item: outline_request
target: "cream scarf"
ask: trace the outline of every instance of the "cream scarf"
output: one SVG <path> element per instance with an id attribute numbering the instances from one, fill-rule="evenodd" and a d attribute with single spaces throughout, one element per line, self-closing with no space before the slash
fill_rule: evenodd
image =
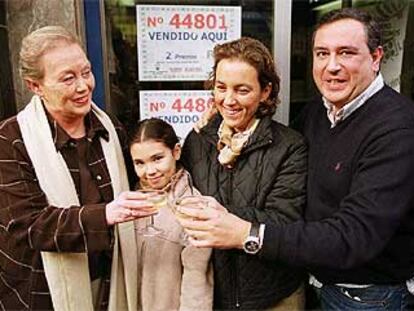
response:
<path id="1" fill-rule="evenodd" d="M 241 154 L 242 150 L 246 145 L 250 137 L 258 126 L 260 119 L 255 118 L 253 122 L 249 128 L 243 132 L 235 132 L 235 130 L 227 125 L 223 120 L 218 130 L 219 140 L 217 144 L 217 148 L 219 151 L 218 160 L 220 163 L 228 168 L 232 168 L 238 157 Z"/>
<path id="2" fill-rule="evenodd" d="M 76 189 L 66 164 L 61 154 L 56 151 L 46 114 L 40 98 L 35 95 L 27 106 L 17 116 L 18 123 L 21 130 L 24 143 L 34 167 L 41 188 L 45 193 L 50 204 L 64 208 L 68 208 L 73 205 L 79 205 Z M 54 310 L 59 311 L 93 311 L 93 305 L 87 253 L 52 252 L 41 252 L 47 281 L 50 289 Z M 137 304 L 137 292 L 136 265 L 137 255 L 133 221 L 115 226 L 115 241 L 112 264 L 110 297 L 108 310 L 113 311 L 126 310 L 135 311 Z M 109 133 L 109 141 L 101 140 L 102 149 L 107 163 L 115 198 L 121 192 L 129 189 L 125 165 L 119 140 L 112 122 L 105 113 L 93 104 L 92 110 Z M 130 269 L 125 275 L 124 269 Z"/>

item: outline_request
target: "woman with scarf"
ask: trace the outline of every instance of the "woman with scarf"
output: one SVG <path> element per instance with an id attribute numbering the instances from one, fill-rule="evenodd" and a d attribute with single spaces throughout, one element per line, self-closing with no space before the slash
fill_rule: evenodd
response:
<path id="1" fill-rule="evenodd" d="M 299 270 L 281 262 L 271 262 L 261 258 L 260 250 L 264 232 L 266 223 L 285 224 L 301 219 L 305 202 L 305 191 L 307 160 L 307 149 L 303 139 L 299 134 L 273 120 L 272 115 L 276 112 L 280 82 L 271 54 L 265 46 L 255 39 L 245 37 L 238 40 L 218 45 L 214 49 L 214 68 L 208 83 L 212 90 L 217 113 L 198 132 L 192 131 L 186 139 L 183 149 L 183 163 L 192 175 L 195 185 L 203 195 L 210 197 L 210 204 L 204 209 L 181 208 L 180 211 L 192 217 L 180 220 L 195 247 L 213 247 L 214 285 L 214 309 L 267 310 L 300 310 L 304 308 L 303 275 Z"/>
<path id="2" fill-rule="evenodd" d="M 128 155 L 125 133 L 119 123 L 111 119 L 92 102 L 92 94 L 95 84 L 91 66 L 77 38 L 62 27 L 48 26 L 34 31 L 23 39 L 20 55 L 20 70 L 22 78 L 34 95 L 24 109 L 15 116 L 0 123 L 0 303 L 1 310 L 63 310 L 67 311 L 118 310 L 137 310 L 137 279 L 135 234 L 132 220 L 154 214 L 153 205 L 148 203 L 142 194 L 129 191 L 129 185 L 124 157 Z"/>

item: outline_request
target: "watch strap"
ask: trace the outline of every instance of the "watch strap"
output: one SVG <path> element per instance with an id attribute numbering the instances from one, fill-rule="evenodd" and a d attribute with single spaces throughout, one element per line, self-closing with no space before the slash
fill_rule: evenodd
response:
<path id="1" fill-rule="evenodd" d="M 260 224 L 259 229 L 259 234 L 260 248 L 262 248 L 263 244 L 264 236 L 265 228 L 265 224 L 261 223 L 263 224 Z"/>
<path id="2" fill-rule="evenodd" d="M 254 237 L 259 237 L 260 227 L 261 226 L 257 223 L 252 223 L 251 226 L 249 236 Z"/>

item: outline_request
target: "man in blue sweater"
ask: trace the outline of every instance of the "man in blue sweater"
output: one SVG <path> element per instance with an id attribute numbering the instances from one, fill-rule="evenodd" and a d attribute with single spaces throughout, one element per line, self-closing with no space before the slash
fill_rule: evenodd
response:
<path id="1" fill-rule="evenodd" d="M 307 106 L 303 132 L 309 143 L 308 206 L 306 212 L 307 224 L 300 223 L 283 228 L 267 228 L 264 245 L 272 246 L 263 250 L 263 255 L 308 267 L 313 276 L 313 283 L 321 288 L 321 302 L 324 310 L 381 310 L 385 309 L 404 310 L 408 295 L 405 281 L 414 275 L 414 164 L 414 104 L 384 84 L 382 76 L 379 72 L 381 59 L 383 55 L 379 25 L 366 13 L 353 9 L 346 9 L 328 14 L 321 19 L 313 38 L 313 78 L 322 96 L 322 101 Z"/>
<path id="2" fill-rule="evenodd" d="M 309 143 L 308 205 L 305 212 L 306 222 L 275 225 L 265 224 L 257 230 L 259 224 L 253 224 L 223 211 L 209 209 L 185 211 L 198 219 L 183 223 L 192 237 L 192 243 L 198 247 L 244 248 L 249 255 L 271 260 L 307 267 L 312 275 L 313 283 L 320 287 L 321 304 L 324 310 L 406 310 L 408 295 L 406 282 L 414 273 L 414 103 L 385 85 L 379 68 L 383 54 L 379 25 L 366 13 L 353 8 L 330 12 L 320 20 L 313 37 L 313 74 L 315 82 L 322 95 L 322 100 L 306 107 L 303 131 Z"/>

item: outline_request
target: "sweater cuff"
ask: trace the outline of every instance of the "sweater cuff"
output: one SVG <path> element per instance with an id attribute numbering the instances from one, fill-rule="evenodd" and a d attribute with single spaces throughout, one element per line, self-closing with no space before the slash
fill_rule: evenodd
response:
<path id="1" fill-rule="evenodd" d="M 266 224 L 264 233 L 262 249 L 261 248 L 260 257 L 262 257 L 268 260 L 277 260 L 279 256 L 280 241 L 281 231 L 282 231 L 280 226 L 276 226 L 271 224 Z"/>
<path id="2" fill-rule="evenodd" d="M 106 221 L 106 204 L 94 204 L 83 206 L 83 210 L 80 218 L 81 222 L 85 235 L 85 240 L 87 244 L 87 248 L 88 252 L 100 251 L 105 250 L 110 250 L 112 246 L 113 242 L 113 238 L 112 229 L 108 225 Z"/>

